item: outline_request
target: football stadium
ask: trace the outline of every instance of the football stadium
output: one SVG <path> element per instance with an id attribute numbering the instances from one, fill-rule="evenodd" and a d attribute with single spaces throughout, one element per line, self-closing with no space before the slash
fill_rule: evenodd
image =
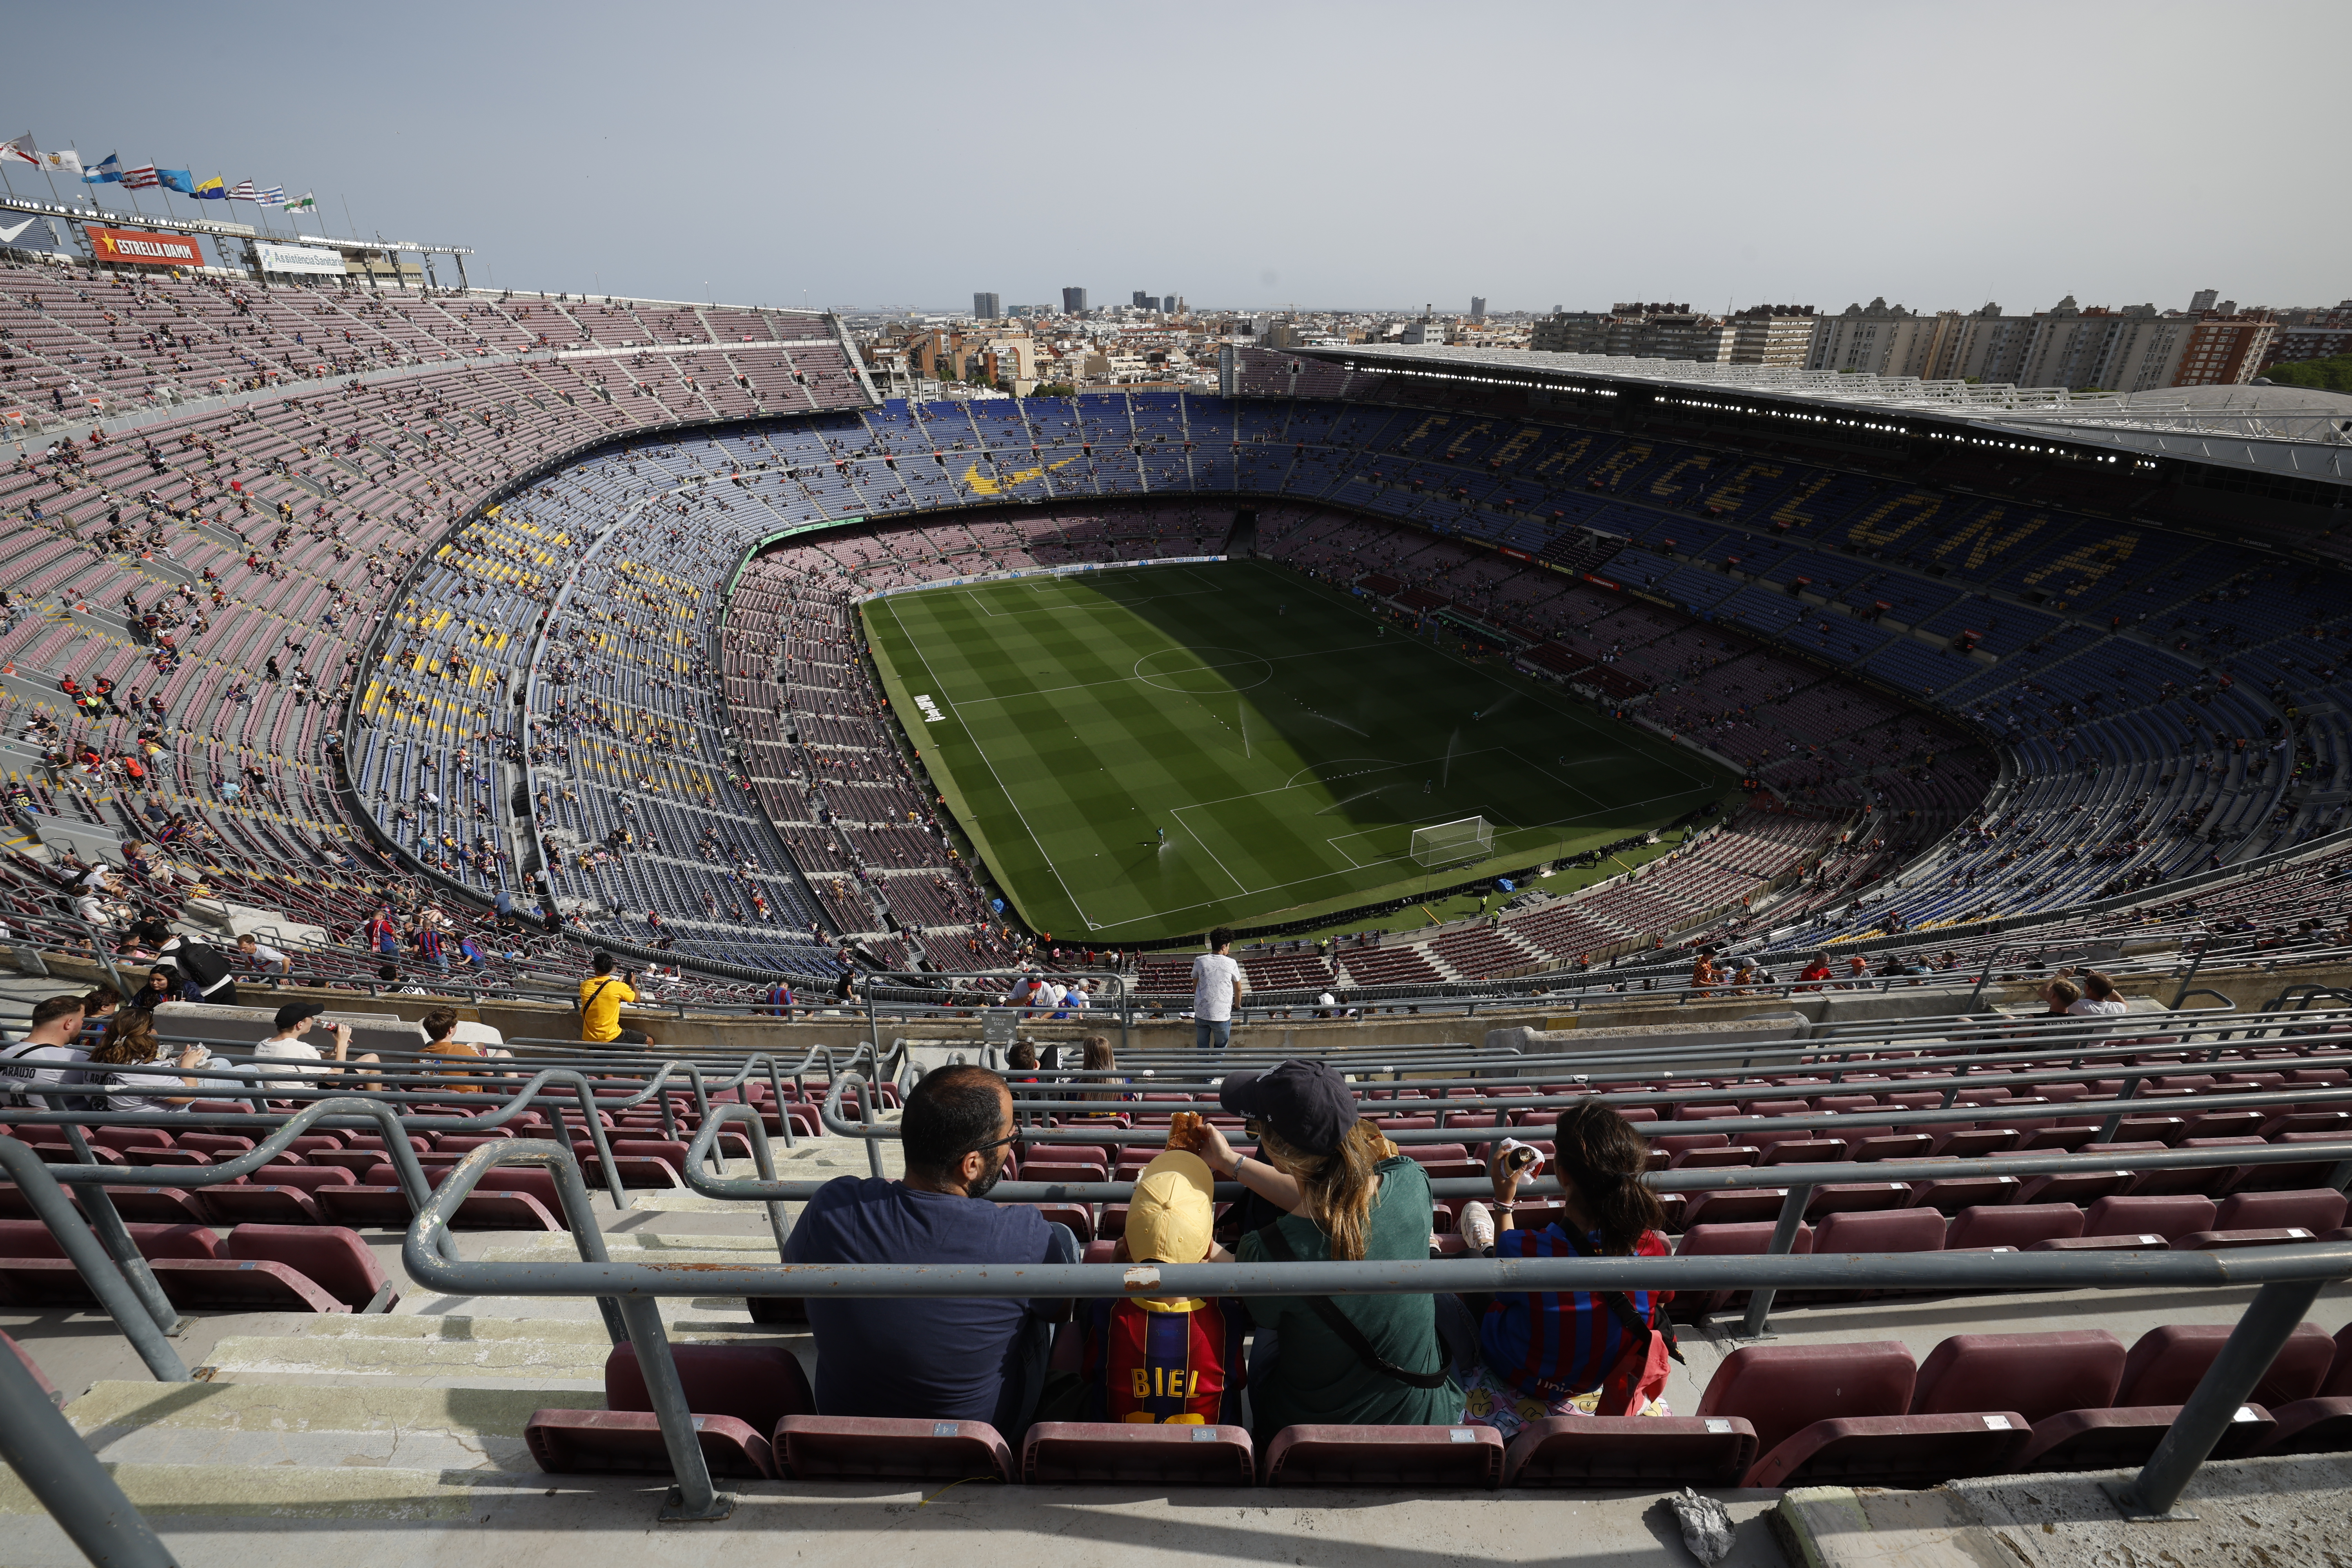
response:
<path id="1" fill-rule="evenodd" d="M 981 1550 L 1066 1562 L 2333 1563 L 2352 1456 L 2352 396 L 2283 384 L 2125 392 L 1433 342 L 1228 342 L 1214 385 L 913 394 L 833 310 L 484 287 L 354 240 L 330 273 L 207 261 L 191 225 L 122 219 L 111 254 L 0 250 L 0 754 L 8 816 L 0 853 L 0 1507 L 10 1564 L 529 1561 L 613 1546 L 665 1563 L 758 1550 L 822 1563 Z"/>

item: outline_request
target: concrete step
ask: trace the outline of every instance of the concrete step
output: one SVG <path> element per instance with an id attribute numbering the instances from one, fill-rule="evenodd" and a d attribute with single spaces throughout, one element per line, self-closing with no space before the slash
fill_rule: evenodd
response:
<path id="1" fill-rule="evenodd" d="M 335 1315 L 300 1322 L 283 1334 L 227 1336 L 221 1340 L 199 1373 L 203 1380 L 220 1384 L 346 1382 L 439 1388 L 602 1391 L 603 1368 L 612 1342 L 592 1300 L 576 1302 L 583 1310 L 553 1316 L 556 1301 L 511 1297 L 490 1304 L 513 1307 L 511 1313 L 478 1311 L 481 1300 L 467 1300 L 465 1311 L 426 1311 L 373 1317 Z M 677 1321 L 671 1337 L 682 1342 L 777 1342 L 778 1335 L 748 1323 L 739 1301 L 725 1304 L 732 1318 L 713 1320 L 693 1303 L 678 1300 L 664 1317 Z"/>
<path id="2" fill-rule="evenodd" d="M 551 1397 L 542 1390 L 196 1384 L 182 1385 L 103 1381 L 66 1408 L 68 1416 L 101 1458 L 125 1465 L 226 1466 L 405 1468 L 422 1471 L 538 1471 L 524 1445 L 524 1425 Z M 600 1392 L 566 1394 L 567 1407 L 603 1408 Z"/>

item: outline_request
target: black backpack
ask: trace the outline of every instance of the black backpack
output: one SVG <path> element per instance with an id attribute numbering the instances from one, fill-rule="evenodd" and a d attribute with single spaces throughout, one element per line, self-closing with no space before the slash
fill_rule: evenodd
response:
<path id="1" fill-rule="evenodd" d="M 184 937 L 167 956 L 173 960 L 184 977 L 194 982 L 200 992 L 208 992 L 231 975 L 232 970 L 226 958 L 207 944 Z"/>

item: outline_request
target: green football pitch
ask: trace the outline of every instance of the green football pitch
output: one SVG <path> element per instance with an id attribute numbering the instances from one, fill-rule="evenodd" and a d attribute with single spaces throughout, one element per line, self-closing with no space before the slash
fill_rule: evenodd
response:
<path id="1" fill-rule="evenodd" d="M 1061 939 L 1118 943 L 1188 936 L 1215 925 L 1287 923 L 1573 855 L 1671 821 L 1725 794 L 1737 779 L 1699 757 L 1492 661 L 1478 665 L 1388 624 L 1359 600 L 1275 565 L 1248 561 L 1122 569 L 907 592 L 867 601 L 862 614 L 887 692 L 935 784 L 1024 921 Z M 1476 816 L 1492 825 L 1491 858 L 1428 868 L 1410 855 L 1414 829 Z"/>

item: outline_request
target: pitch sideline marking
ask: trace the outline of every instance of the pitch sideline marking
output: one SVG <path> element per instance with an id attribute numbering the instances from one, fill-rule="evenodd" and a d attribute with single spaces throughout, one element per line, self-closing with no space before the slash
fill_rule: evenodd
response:
<path id="1" fill-rule="evenodd" d="M 1075 911 L 1089 930 L 1097 929 L 1068 886 L 1053 857 L 1046 851 L 1020 805 L 1002 782 L 1001 776 L 981 745 L 969 722 L 963 724 L 968 741 L 987 767 L 999 792 L 1030 837 L 1042 859 L 1053 872 Z M 937 689 L 945 690 L 929 661 L 927 653 L 904 624 L 894 603 L 891 606 L 894 621 L 898 625 L 901 635 L 915 650 Z"/>

